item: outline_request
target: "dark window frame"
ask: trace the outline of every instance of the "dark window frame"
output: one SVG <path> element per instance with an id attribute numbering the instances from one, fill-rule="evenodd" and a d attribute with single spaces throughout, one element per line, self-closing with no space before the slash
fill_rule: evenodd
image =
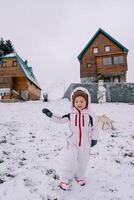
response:
<path id="1" fill-rule="evenodd" d="M 120 56 L 113 56 L 113 64 L 115 65 L 120 64 L 124 64 L 125 62 L 125 57 L 122 55 L 118 55 Z M 118 60 L 115 60 L 116 59 Z"/>
<path id="2" fill-rule="evenodd" d="M 119 64 L 124 64 L 125 62 L 125 57 L 122 55 L 120 55 L 119 58 Z M 123 60 L 120 60 L 120 58 L 123 58 Z M 123 62 L 122 63 L 122 61 L 123 61 Z"/>
<path id="3" fill-rule="evenodd" d="M 98 54 L 99 52 L 99 48 L 97 47 L 93 47 L 92 51 L 94 55 L 95 54 Z M 97 52 L 94 52 L 95 49 L 97 49 Z"/>
<path id="4" fill-rule="evenodd" d="M 102 61 L 103 65 L 103 66 L 110 65 L 121 65 L 125 64 L 125 59 L 124 55 L 118 55 L 116 56 L 107 56 L 103 57 Z M 107 58 L 111 58 L 111 63 L 107 61 L 104 61 L 104 59 L 109 59 Z"/>
<path id="5" fill-rule="evenodd" d="M 17 66 L 17 62 L 18 61 L 14 60 L 12 62 L 12 67 L 16 67 Z"/>
<path id="6" fill-rule="evenodd" d="M 112 65 L 112 58 L 111 56 L 106 56 L 108 57 L 103 57 L 103 66 L 108 65 Z M 110 59 L 111 61 L 109 63 L 108 59 Z M 104 58 L 105 60 L 107 62 L 104 62 Z"/>
<path id="7" fill-rule="evenodd" d="M 104 51 L 107 52 L 111 52 L 111 45 L 105 45 L 104 47 Z M 107 47 L 109 47 L 109 51 L 106 50 Z"/>
<path id="8" fill-rule="evenodd" d="M 87 68 L 91 68 L 92 66 L 93 65 L 89 62 L 88 64 L 87 62 Z"/>
<path id="9" fill-rule="evenodd" d="M 1 61 L 0 63 L 0 67 L 6 67 L 6 61 Z"/>

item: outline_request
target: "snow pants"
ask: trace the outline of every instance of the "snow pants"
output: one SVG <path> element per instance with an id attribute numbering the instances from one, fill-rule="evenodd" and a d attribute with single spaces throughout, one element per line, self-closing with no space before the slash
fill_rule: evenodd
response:
<path id="1" fill-rule="evenodd" d="M 86 144 L 82 146 L 78 147 L 77 147 L 74 145 L 69 145 L 69 147 L 64 150 L 64 162 L 63 171 L 63 175 L 61 179 L 61 181 L 67 182 L 68 183 L 72 182 L 73 178 L 75 178 L 77 180 L 85 180 L 85 175 L 89 159 L 90 155 L 90 146 L 89 142 L 86 146 Z"/>

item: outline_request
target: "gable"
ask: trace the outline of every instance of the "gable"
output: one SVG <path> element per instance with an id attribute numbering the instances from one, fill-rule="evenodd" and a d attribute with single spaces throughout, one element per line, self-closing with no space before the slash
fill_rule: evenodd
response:
<path id="1" fill-rule="evenodd" d="M 81 60 L 82 58 L 82 57 L 87 50 L 95 41 L 98 36 L 102 34 L 103 36 L 104 34 L 104 37 L 111 41 L 113 43 L 123 51 L 123 52 L 128 53 L 128 49 L 125 47 L 111 36 L 102 29 L 101 28 L 99 29 L 98 30 L 95 34 L 87 44 L 78 56 L 78 59 Z"/>

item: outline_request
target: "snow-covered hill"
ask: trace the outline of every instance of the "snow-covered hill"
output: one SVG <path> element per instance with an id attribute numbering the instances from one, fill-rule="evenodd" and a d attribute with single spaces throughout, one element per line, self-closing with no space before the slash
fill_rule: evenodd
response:
<path id="1" fill-rule="evenodd" d="M 55 192 L 58 176 L 61 172 L 64 158 L 62 154 L 65 143 L 65 134 L 67 133 L 68 129 L 67 125 L 56 124 L 52 122 L 41 113 L 42 108 L 46 107 L 50 109 L 54 112 L 60 115 L 64 114 L 69 110 L 70 104 L 66 99 L 43 103 L 42 101 L 19 103 L 0 103 L 0 186 L 0 200 L 46 200 L 55 199 L 59 196 L 66 200 L 134 200 L 134 105 L 119 103 L 114 104 L 108 103 L 100 105 L 98 104 L 92 104 L 92 109 L 99 115 L 105 114 L 115 121 L 114 126 L 117 129 L 113 130 L 107 129 L 103 131 L 100 128 L 100 136 L 98 144 L 96 147 L 92 148 L 92 153 L 88 167 L 87 174 L 87 184 L 85 187 L 81 187 L 73 183 L 73 188 L 71 192 Z M 55 169 L 57 175 L 51 173 L 49 169 Z"/>

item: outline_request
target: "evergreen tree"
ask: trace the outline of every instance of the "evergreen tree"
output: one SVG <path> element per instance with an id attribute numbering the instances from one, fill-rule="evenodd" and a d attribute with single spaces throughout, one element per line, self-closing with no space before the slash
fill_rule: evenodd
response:
<path id="1" fill-rule="evenodd" d="M 0 56 L 10 54 L 8 53 L 13 53 L 14 52 L 14 48 L 12 42 L 9 40 L 4 41 L 3 38 L 1 38 L 0 43 Z"/>
<path id="2" fill-rule="evenodd" d="M 3 39 L 4 38 L 1 38 L 0 43 L 0 56 L 4 55 L 5 47 L 5 43 Z"/>
<path id="3" fill-rule="evenodd" d="M 6 54 L 8 54 L 14 52 L 14 48 L 12 42 L 10 40 L 6 40 L 5 44 L 6 46 Z"/>

